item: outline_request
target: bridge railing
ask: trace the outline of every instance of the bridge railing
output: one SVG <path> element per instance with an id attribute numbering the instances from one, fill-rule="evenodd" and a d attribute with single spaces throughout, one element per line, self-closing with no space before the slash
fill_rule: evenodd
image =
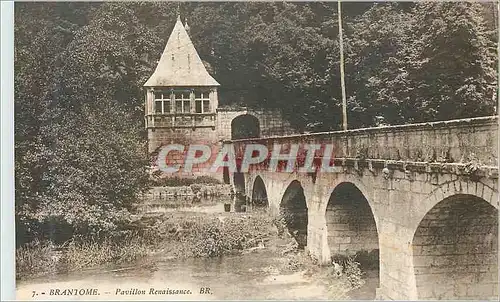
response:
<path id="1" fill-rule="evenodd" d="M 237 154 L 242 154 L 246 144 L 259 144 L 266 145 L 269 151 L 273 149 L 274 144 L 289 146 L 291 144 L 333 144 L 333 155 L 335 159 L 350 160 L 369 160 L 377 162 L 383 162 L 392 161 L 397 162 L 458 164 L 474 163 L 480 166 L 487 166 L 495 168 L 498 166 L 498 116 L 483 117 L 402 125 L 355 129 L 350 130 L 260 138 L 233 140 L 225 141 L 224 144 L 233 144 Z"/>

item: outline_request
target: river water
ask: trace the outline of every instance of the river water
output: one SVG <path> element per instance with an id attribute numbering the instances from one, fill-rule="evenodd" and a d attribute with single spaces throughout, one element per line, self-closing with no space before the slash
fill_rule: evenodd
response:
<path id="1" fill-rule="evenodd" d="M 327 300 L 332 298 L 326 281 L 304 272 L 290 272 L 284 273 L 279 269 L 287 259 L 274 251 L 265 248 L 241 255 L 204 259 L 169 259 L 161 255 L 157 255 L 140 263 L 123 267 L 104 267 L 66 274 L 21 281 L 17 285 L 17 300 L 23 300 L 256 300 Z M 349 293 L 350 299 L 374 299 L 378 280 L 376 272 L 368 272 L 365 277 L 367 281 L 363 287 Z M 223 204 L 209 201 L 196 202 L 196 204 L 176 209 L 181 211 L 224 212 Z M 85 289 L 97 295 L 56 295 L 57 291 L 68 294 L 65 289 Z M 183 294 L 169 294 L 162 292 L 168 289 L 190 291 Z M 173 211 L 172 207 L 156 207 L 153 211 Z"/>

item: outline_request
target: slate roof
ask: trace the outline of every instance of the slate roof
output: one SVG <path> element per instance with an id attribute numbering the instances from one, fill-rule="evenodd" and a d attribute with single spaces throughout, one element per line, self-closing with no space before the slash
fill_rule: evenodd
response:
<path id="1" fill-rule="evenodd" d="M 163 86 L 219 86 L 220 84 L 208 73 L 199 56 L 179 16 L 168 40 L 162 55 L 154 72 L 144 86 L 148 87 Z"/>

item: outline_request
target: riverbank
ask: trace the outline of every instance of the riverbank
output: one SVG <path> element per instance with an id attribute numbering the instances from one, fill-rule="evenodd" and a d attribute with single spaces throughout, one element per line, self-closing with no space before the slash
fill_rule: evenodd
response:
<path id="1" fill-rule="evenodd" d="M 118 273 L 157 270 L 159 266 L 173 265 L 177 263 L 192 263 L 212 267 L 212 263 L 233 262 L 237 263 L 238 259 L 260 263 L 262 256 L 266 259 L 259 274 L 265 274 L 262 278 L 273 278 L 278 275 L 284 280 L 292 280 L 323 288 L 331 299 L 346 299 L 350 291 L 358 298 L 368 296 L 362 290 L 358 295 L 354 289 L 363 287 L 363 273 L 354 259 L 342 259 L 343 267 L 333 266 L 320 267 L 304 251 L 299 249 L 295 240 L 286 232 L 277 232 L 286 228 L 280 222 L 265 211 L 257 208 L 249 212 L 225 212 L 223 207 L 227 200 L 222 197 L 185 201 L 180 195 L 176 198 L 158 199 L 149 199 L 149 204 L 157 204 L 158 208 L 144 208 L 133 216 L 126 231 L 118 237 L 93 240 L 77 238 L 59 245 L 55 245 L 49 242 L 36 242 L 17 250 L 17 279 L 20 284 L 30 284 L 40 279 L 59 280 L 68 276 L 81 276 L 76 279 L 86 278 L 86 272 L 103 272 Z M 255 276 L 250 264 L 250 271 L 243 271 L 244 275 Z M 231 300 L 239 296 L 228 296 Z M 373 291 L 370 284 L 368 292 Z M 270 279 L 271 284 L 276 280 Z M 316 296 L 309 298 L 320 299 Z"/>
<path id="2" fill-rule="evenodd" d="M 216 257 L 241 252 L 246 249 L 258 246 L 266 238 L 273 236 L 272 219 L 264 212 L 241 215 L 232 215 L 228 213 L 200 213 L 179 211 L 177 212 L 137 215 L 131 223 L 131 229 L 127 234 L 113 238 L 106 238 L 99 240 L 81 240 L 77 238 L 59 245 L 55 245 L 50 242 L 34 242 L 17 249 L 16 254 L 17 267 L 16 278 L 21 279 L 36 276 L 69 272 L 110 263 L 118 264 L 125 263 L 130 263 L 139 259 L 161 253 L 165 256 L 173 258 L 198 257 Z"/>

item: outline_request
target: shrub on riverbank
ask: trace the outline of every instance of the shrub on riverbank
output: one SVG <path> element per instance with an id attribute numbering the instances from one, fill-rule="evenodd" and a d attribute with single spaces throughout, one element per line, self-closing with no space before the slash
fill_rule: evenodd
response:
<path id="1" fill-rule="evenodd" d="M 67 269 L 71 271 L 111 263 L 115 264 L 130 263 L 148 255 L 151 253 L 151 242 L 135 233 L 131 233 L 118 241 L 108 238 L 104 239 L 102 242 L 94 241 L 87 242 L 83 241 L 73 241 L 68 244 L 64 259 L 64 264 Z"/>
<path id="2" fill-rule="evenodd" d="M 304 272 L 305 275 L 310 276 L 314 276 L 315 279 L 323 280 L 326 282 L 328 289 L 329 299 L 334 300 L 350 300 L 349 292 L 362 286 L 366 282 L 363 278 L 364 274 L 360 267 L 360 264 L 355 257 L 349 257 L 347 256 L 335 258 L 329 265 L 323 266 L 318 265 L 317 261 L 305 252 L 295 250 L 295 252 L 287 254 L 283 264 L 282 270 L 296 272 Z"/>
<path id="3" fill-rule="evenodd" d="M 175 257 L 216 257 L 236 253 L 246 249 L 254 247 L 276 233 L 270 216 L 265 213 L 254 213 L 249 215 L 227 216 L 216 217 L 209 215 L 202 215 L 183 217 L 172 214 L 157 220 L 155 224 L 149 227 L 145 234 L 149 238 L 160 238 L 164 242 L 166 253 Z"/>

